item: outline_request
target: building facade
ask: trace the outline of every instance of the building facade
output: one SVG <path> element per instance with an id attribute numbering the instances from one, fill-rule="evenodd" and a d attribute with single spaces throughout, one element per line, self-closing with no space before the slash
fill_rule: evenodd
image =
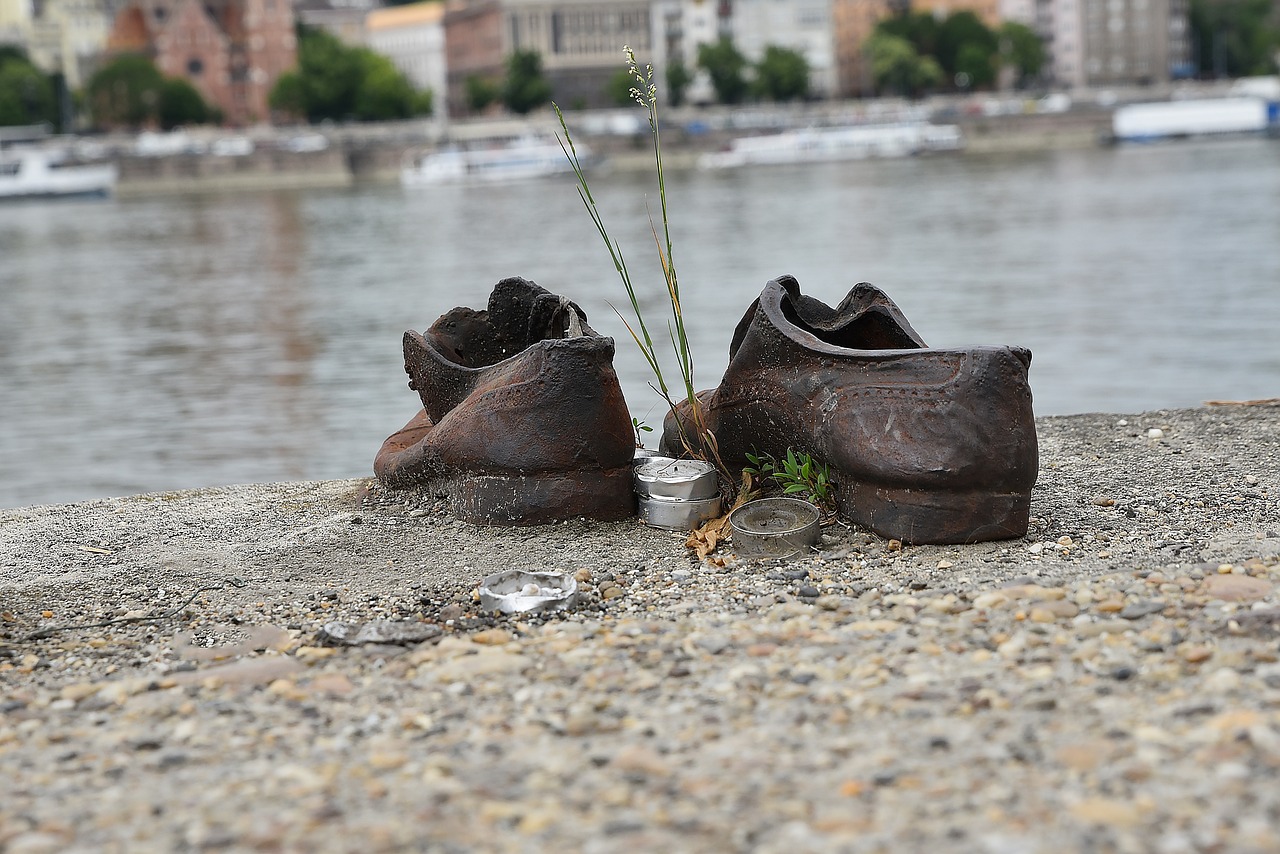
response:
<path id="1" fill-rule="evenodd" d="M 1001 11 L 1003 18 L 1027 24 L 1043 38 L 1048 59 L 1045 77 L 1050 85 L 1071 89 L 1157 84 L 1191 73 L 1188 7 L 1188 0 L 1002 0 Z"/>
<path id="2" fill-rule="evenodd" d="M 116 17 L 108 42 L 108 51 L 113 54 L 138 53 L 149 55 L 163 75 L 186 78 L 208 102 L 220 109 L 227 123 L 242 126 L 270 120 L 268 96 L 279 76 L 296 65 L 296 42 L 293 11 L 287 0 L 159 0 L 132 0 Z"/>
<path id="3" fill-rule="evenodd" d="M 840 97 L 871 96 L 875 90 L 872 72 L 864 50 L 864 45 L 873 33 L 878 22 L 893 13 L 889 0 L 833 0 L 832 17 L 835 50 L 836 90 Z"/>
<path id="4" fill-rule="evenodd" d="M 785 3 L 774 0 L 724 0 L 729 12 L 727 17 L 729 33 L 735 45 L 750 62 L 759 62 L 768 46 L 789 48 L 801 53 L 809 64 L 811 93 L 819 97 L 831 97 L 839 91 L 835 24 L 832 0 L 791 0 Z"/>
<path id="5" fill-rule="evenodd" d="M 372 3 L 357 5 L 345 3 L 333 3 L 328 0 L 301 0 L 294 4 L 295 19 L 303 25 L 330 33 L 344 44 L 352 46 L 364 45 L 366 41 L 365 22 L 368 15 L 376 6 Z"/>
<path id="6" fill-rule="evenodd" d="M 552 85 L 557 102 L 567 107 L 608 107 L 607 83 L 624 65 L 622 46 L 630 46 L 641 63 L 652 62 L 654 37 L 652 5 L 648 0 L 606 0 L 600 3 L 577 0 L 492 0 L 453 2 L 446 7 L 443 20 L 448 87 L 448 100 L 452 115 L 467 113 L 466 81 L 474 76 L 496 82 L 504 78 L 506 58 L 516 51 L 533 51 L 540 55 L 543 73 Z"/>
<path id="7" fill-rule="evenodd" d="M 445 8 L 443 2 L 423 2 L 372 11 L 367 15 L 364 26 L 367 47 L 376 52 L 387 56 L 416 88 L 432 90 L 436 99 L 435 108 L 442 111 L 446 108 L 447 89 L 444 28 L 443 21 Z"/>
<path id="8" fill-rule="evenodd" d="M 0 0 L 0 44 L 7 44 L 25 46 L 29 43 L 33 14 L 30 0 Z"/>
<path id="9" fill-rule="evenodd" d="M 611 105 L 607 98 L 608 81 L 624 66 L 623 46 L 630 46 L 641 63 L 653 62 L 653 33 L 651 3 L 646 0 L 606 0 L 602 2 L 576 2 L 572 0 L 504 0 L 505 43 L 511 53 L 517 50 L 534 51 L 541 55 L 543 71 L 552 85 L 559 103 L 574 107 Z"/>
<path id="10" fill-rule="evenodd" d="M 442 19 L 445 43 L 446 87 L 446 102 L 449 115 L 460 116 L 469 113 L 468 81 L 474 78 L 496 84 L 504 76 L 506 51 L 504 39 L 503 12 L 498 0 L 482 0 L 478 2 L 463 2 L 459 0 L 450 0 Z"/>

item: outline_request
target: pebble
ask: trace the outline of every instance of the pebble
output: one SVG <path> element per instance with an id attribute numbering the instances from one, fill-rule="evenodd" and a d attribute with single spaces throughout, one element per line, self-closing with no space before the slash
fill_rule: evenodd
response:
<path id="1" fill-rule="evenodd" d="M 1149 615 L 1161 613 L 1166 609 L 1167 603 L 1160 600 L 1146 600 L 1142 601 L 1136 601 L 1126 604 L 1119 612 L 1119 618 L 1126 620 L 1138 620 Z"/>
<path id="2" fill-rule="evenodd" d="M 1245 575 L 1229 574 L 1221 574 L 1206 577 L 1201 584 L 1203 592 L 1213 598 L 1229 602 L 1251 602 L 1263 599 L 1270 595 L 1275 587 L 1270 581 Z"/>
<path id="3" fill-rule="evenodd" d="M 65 622 L 154 610 L 161 585 L 172 603 L 206 563 L 166 571 L 160 562 L 139 563 L 109 585 L 86 573 L 64 588 L 47 568 L 58 547 L 41 547 L 39 580 L 0 588 L 0 760 L 8 785 L 0 810 L 0 848 L 42 850 L 320 850 L 355 839 L 363 850 L 525 850 L 1160 850 L 1271 850 L 1267 817 L 1280 812 L 1280 794 L 1267 777 L 1280 748 L 1280 554 L 1265 507 L 1231 501 L 1245 486 L 1244 466 L 1263 483 L 1276 480 L 1275 446 L 1260 409 L 1226 407 L 1196 415 L 1160 413 L 1181 447 L 1152 450 L 1112 430 L 1114 415 L 1043 419 L 1035 520 L 1026 539 L 961 546 L 900 545 L 835 522 L 824 528 L 823 559 L 716 568 L 690 561 L 679 538 L 632 523 L 569 522 L 530 529 L 487 529 L 443 520 L 431 501 L 362 508 L 363 526 L 346 525 L 352 506 L 298 515 L 296 529 L 331 519 L 280 546 L 241 534 L 286 502 L 263 503 L 205 547 L 251 579 L 248 590 L 206 592 L 179 620 L 73 632 L 8 650 L 16 633 L 37 628 L 43 609 Z M 511 564 L 572 573 L 584 591 L 576 610 L 516 617 L 482 612 L 469 593 L 480 579 Z M 156 501 L 142 534 L 85 504 L 74 516 L 96 520 L 94 537 L 63 537 L 108 548 L 126 562 L 153 537 L 187 544 L 194 524 L 171 528 L 170 509 Z M 380 619 L 433 625 L 439 638 L 405 648 L 314 645 L 323 624 L 364 625 Z M 327 487 L 315 484 L 299 493 L 308 508 Z"/>

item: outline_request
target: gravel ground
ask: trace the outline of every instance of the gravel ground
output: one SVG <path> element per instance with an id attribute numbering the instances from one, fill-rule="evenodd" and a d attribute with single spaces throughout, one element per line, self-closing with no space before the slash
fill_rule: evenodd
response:
<path id="1" fill-rule="evenodd" d="M 420 496 L 382 491 L 368 481 L 251 485 L 0 512 L 0 851 L 672 851 L 1238 852 L 1280 850 L 1280 405 L 1270 404 L 1040 419 L 1041 471 L 1028 538 L 970 546 L 905 546 L 835 524 L 826 528 L 820 555 L 795 563 L 698 563 L 676 537 L 635 523 L 572 522 L 532 529 L 484 529 L 451 521 Z M 520 619 L 483 613 L 473 596 L 480 577 L 510 567 L 573 571 L 586 593 L 572 613 Z M 380 620 L 416 630 L 419 643 L 328 646 L 323 625 Z"/>

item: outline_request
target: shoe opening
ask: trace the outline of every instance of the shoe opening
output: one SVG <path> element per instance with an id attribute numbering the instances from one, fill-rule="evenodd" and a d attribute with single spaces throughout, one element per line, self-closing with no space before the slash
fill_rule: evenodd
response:
<path id="1" fill-rule="evenodd" d="M 850 316 L 840 314 L 819 303 L 823 313 L 790 298 L 784 298 L 781 302 L 782 312 L 788 321 L 828 344 L 845 349 L 920 349 L 922 345 L 907 331 L 902 328 L 889 311 L 878 305 L 867 307 Z"/>

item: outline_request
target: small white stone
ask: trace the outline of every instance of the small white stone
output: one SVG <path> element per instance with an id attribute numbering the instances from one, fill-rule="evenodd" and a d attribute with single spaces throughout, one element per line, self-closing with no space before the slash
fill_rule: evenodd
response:
<path id="1" fill-rule="evenodd" d="M 1147 432 L 1147 438 L 1155 440 L 1162 439 L 1164 436 L 1164 432 L 1159 428 L 1150 428 Z"/>
<path id="2" fill-rule="evenodd" d="M 1117 421 L 1117 426 L 1127 426 L 1129 422 L 1125 419 L 1121 419 Z"/>
<path id="3" fill-rule="evenodd" d="M 1032 554 L 1039 554 L 1043 551 L 1044 547 L 1042 543 L 1034 543 L 1028 547 L 1028 551 Z"/>

